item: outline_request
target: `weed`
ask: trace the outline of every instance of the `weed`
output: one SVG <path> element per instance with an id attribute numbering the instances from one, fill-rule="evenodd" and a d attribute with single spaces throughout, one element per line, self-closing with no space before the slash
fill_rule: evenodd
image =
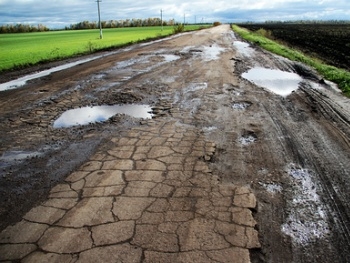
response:
<path id="1" fill-rule="evenodd" d="M 267 30 L 263 28 L 258 29 L 260 30 L 255 31 L 255 33 L 264 37 L 271 39 L 273 39 L 273 35 L 271 30 Z"/>
<path id="2" fill-rule="evenodd" d="M 87 52 L 92 53 L 94 52 L 96 48 L 95 49 L 95 44 L 90 41 L 89 41 L 86 46 Z"/>
<path id="3" fill-rule="evenodd" d="M 59 58 L 60 56 L 60 48 L 56 47 L 52 49 L 50 53 L 49 57 L 53 59 L 55 58 Z"/>
<path id="4" fill-rule="evenodd" d="M 180 33 L 184 31 L 185 27 L 183 24 L 178 24 L 174 26 L 173 29 L 173 33 L 175 34 Z"/>

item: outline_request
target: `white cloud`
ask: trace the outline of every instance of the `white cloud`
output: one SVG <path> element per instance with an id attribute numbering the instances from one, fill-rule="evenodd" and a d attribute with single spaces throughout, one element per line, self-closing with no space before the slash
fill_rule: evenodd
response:
<path id="1" fill-rule="evenodd" d="M 132 18 L 144 18 L 160 16 L 160 9 L 163 10 L 164 19 L 168 20 L 173 18 L 178 21 L 183 21 L 184 15 L 187 21 L 194 22 L 195 16 L 199 22 L 203 17 L 208 22 L 212 22 L 216 20 L 224 22 L 263 20 L 319 19 L 349 19 L 350 1 L 346 0 L 311 0 L 307 1 L 301 0 L 242 0 L 238 1 L 226 0 L 209 1 L 207 0 L 194 0 L 190 2 L 182 0 L 161 0 L 156 2 L 148 0 L 136 0 L 132 1 L 128 0 L 104 0 L 100 3 L 101 9 L 101 16 L 102 20 L 114 20 Z M 97 21 L 97 5 L 95 0 L 0 0 L 0 24 L 15 23 L 41 23 L 50 27 L 60 27 L 85 20 L 92 21 Z"/>

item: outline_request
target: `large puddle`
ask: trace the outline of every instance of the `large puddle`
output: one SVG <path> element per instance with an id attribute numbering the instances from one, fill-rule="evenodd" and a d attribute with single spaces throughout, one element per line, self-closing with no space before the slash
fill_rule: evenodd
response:
<path id="1" fill-rule="evenodd" d="M 242 77 L 248 80 L 257 85 L 267 89 L 277 94 L 282 96 L 286 96 L 290 95 L 293 91 L 298 89 L 300 82 L 304 80 L 299 75 L 294 73 L 277 70 L 263 68 L 257 67 L 250 70 L 242 74 Z"/>
<path id="2" fill-rule="evenodd" d="M 113 116 L 117 114 L 123 114 L 128 115 L 135 118 L 141 118 L 148 119 L 152 118 L 152 108 L 148 105 L 137 105 L 131 104 L 129 105 L 119 105 L 107 106 L 109 105 L 90 107 L 84 107 L 82 108 L 69 110 L 65 112 L 54 122 L 53 127 L 56 128 L 64 128 L 79 125 L 86 125 L 90 123 L 102 122 L 107 120 Z"/>

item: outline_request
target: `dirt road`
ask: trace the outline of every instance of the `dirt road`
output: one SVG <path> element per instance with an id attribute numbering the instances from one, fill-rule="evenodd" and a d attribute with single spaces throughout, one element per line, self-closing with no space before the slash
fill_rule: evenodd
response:
<path id="1" fill-rule="evenodd" d="M 348 262 L 350 253 L 350 121 L 350 102 L 307 67 L 281 58 L 244 43 L 230 29 L 228 25 L 186 34 L 147 44 L 136 45 L 107 56 L 29 82 L 24 87 L 0 92 L 0 196 L 0 231 L 20 221 L 38 223 L 51 226 L 55 224 L 74 230 L 84 227 L 94 235 L 96 227 L 91 223 L 74 221 L 74 215 L 59 215 L 54 222 L 39 222 L 31 209 L 56 196 L 64 183 L 77 193 L 76 203 L 102 189 L 86 190 L 89 180 L 83 175 L 84 187 L 77 187 L 76 173 L 97 170 L 83 167 L 94 162 L 103 162 L 102 166 L 116 157 L 134 162 L 127 168 L 114 168 L 123 173 L 123 190 L 109 189 L 112 202 L 122 204 L 133 177 L 129 170 L 145 170 L 149 159 L 161 160 L 167 175 L 180 164 L 184 182 L 188 183 L 185 172 L 189 164 L 194 174 L 199 164 L 204 178 L 193 177 L 190 181 L 192 187 L 200 187 L 212 194 L 219 192 L 225 197 L 221 189 L 232 192 L 233 202 L 241 194 L 253 193 L 257 201 L 257 206 L 243 205 L 245 215 L 252 212 L 257 225 L 251 224 L 254 220 L 249 218 L 247 230 L 253 226 L 258 233 L 259 241 L 254 240 L 254 233 L 241 247 L 249 249 L 251 262 Z M 226 222 L 223 214 L 205 215 L 206 221 L 200 221 L 196 215 L 203 215 L 203 207 L 199 205 L 199 196 L 183 195 L 191 200 L 192 206 L 180 210 L 193 212 L 198 232 L 191 232 L 184 223 L 177 226 L 175 245 L 179 251 L 194 251 L 178 261 L 223 262 L 234 255 L 241 259 L 233 262 L 249 262 L 246 250 L 232 250 L 225 259 L 208 246 L 203 254 L 187 241 L 208 228 L 225 238 L 221 248 L 236 247 L 220 225 Z M 153 119 L 141 119 L 123 115 L 115 115 L 104 122 L 54 129 L 55 122 L 66 110 L 89 106 L 118 104 L 140 104 L 153 108 Z M 261 87 L 241 76 L 251 68 L 264 68 L 297 73 L 302 79 L 297 90 L 283 96 Z M 44 228 L 32 247 L 19 258 L 35 261 L 37 250 L 74 255 L 64 260 L 76 260 L 91 256 L 87 250 L 88 242 L 78 251 L 54 250 L 49 241 L 49 231 L 53 236 L 55 229 Z M 137 229 L 142 227 L 144 217 L 134 222 L 136 234 L 126 234 L 124 251 L 131 250 L 130 244 L 137 247 L 139 255 L 135 260 L 150 261 L 160 255 L 153 251 L 153 245 L 146 242 L 147 236 L 139 236 Z M 147 186 L 156 182 L 155 181 L 133 184 L 133 198 L 140 195 L 137 189 L 147 192 L 147 198 L 156 198 Z M 168 203 L 178 190 L 175 179 L 161 188 L 172 188 L 165 193 Z M 181 148 L 191 142 L 190 152 L 172 148 L 167 143 L 174 143 L 176 137 Z M 221 205 L 208 198 L 208 202 L 220 212 L 228 212 L 226 205 Z M 12 231 L 6 229 L 0 237 L 4 249 L 8 242 L 3 237 Z M 141 204 L 149 213 L 149 204 L 136 199 L 131 201 Z M 149 147 L 146 153 L 137 152 L 142 143 Z M 130 154 L 120 156 L 126 147 L 134 147 Z M 276 85 L 283 90 L 288 81 L 281 80 Z M 65 213 L 73 213 L 74 205 L 67 205 Z M 170 244 L 168 239 L 161 236 L 158 243 Z M 161 141 L 166 134 L 173 141 Z M 237 210 L 229 210 L 234 220 Z M 151 146 L 162 147 L 153 152 Z M 184 238 L 186 230 L 190 233 L 188 239 Z M 172 261 L 169 255 L 162 260 Z M 152 161 L 152 166 L 161 165 Z M 123 221 L 126 228 L 132 227 Z M 114 218 L 119 214 L 113 210 Z M 62 200 L 68 196 L 58 196 Z"/>

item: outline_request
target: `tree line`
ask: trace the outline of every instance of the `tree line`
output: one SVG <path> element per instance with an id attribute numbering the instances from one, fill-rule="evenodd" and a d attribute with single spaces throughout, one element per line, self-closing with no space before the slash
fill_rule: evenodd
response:
<path id="1" fill-rule="evenodd" d="M 3 33 L 18 33 L 37 32 L 41 32 L 47 31 L 51 30 L 47 27 L 41 24 L 35 25 L 37 26 L 25 24 L 10 24 L 8 25 L 1 25 L 0 28 L 0 34 Z"/>
<path id="2" fill-rule="evenodd" d="M 155 26 L 161 26 L 163 23 L 163 26 L 167 26 L 167 25 L 171 26 L 175 25 L 175 20 L 173 19 L 167 21 L 163 20 L 163 21 L 159 18 L 148 18 L 146 19 L 135 19 L 117 20 L 101 21 L 102 28 L 113 28 L 134 27 Z M 83 21 L 76 24 L 72 24 L 68 27 L 65 27 L 65 30 L 72 30 L 91 29 L 95 29 L 99 27 L 98 22 Z"/>
<path id="3" fill-rule="evenodd" d="M 159 18 L 149 18 L 145 19 L 135 19 L 117 20 L 101 21 L 102 28 L 112 28 L 133 27 L 156 26 L 171 26 L 176 24 L 174 19 L 163 21 Z M 41 24 L 36 25 L 20 24 L 10 24 L 6 25 L 0 25 L 0 34 L 5 33 L 22 33 L 37 32 L 50 31 L 49 28 Z M 76 30 L 91 29 L 95 29 L 99 28 L 98 22 L 83 21 L 78 23 L 67 26 L 62 30 Z"/>

